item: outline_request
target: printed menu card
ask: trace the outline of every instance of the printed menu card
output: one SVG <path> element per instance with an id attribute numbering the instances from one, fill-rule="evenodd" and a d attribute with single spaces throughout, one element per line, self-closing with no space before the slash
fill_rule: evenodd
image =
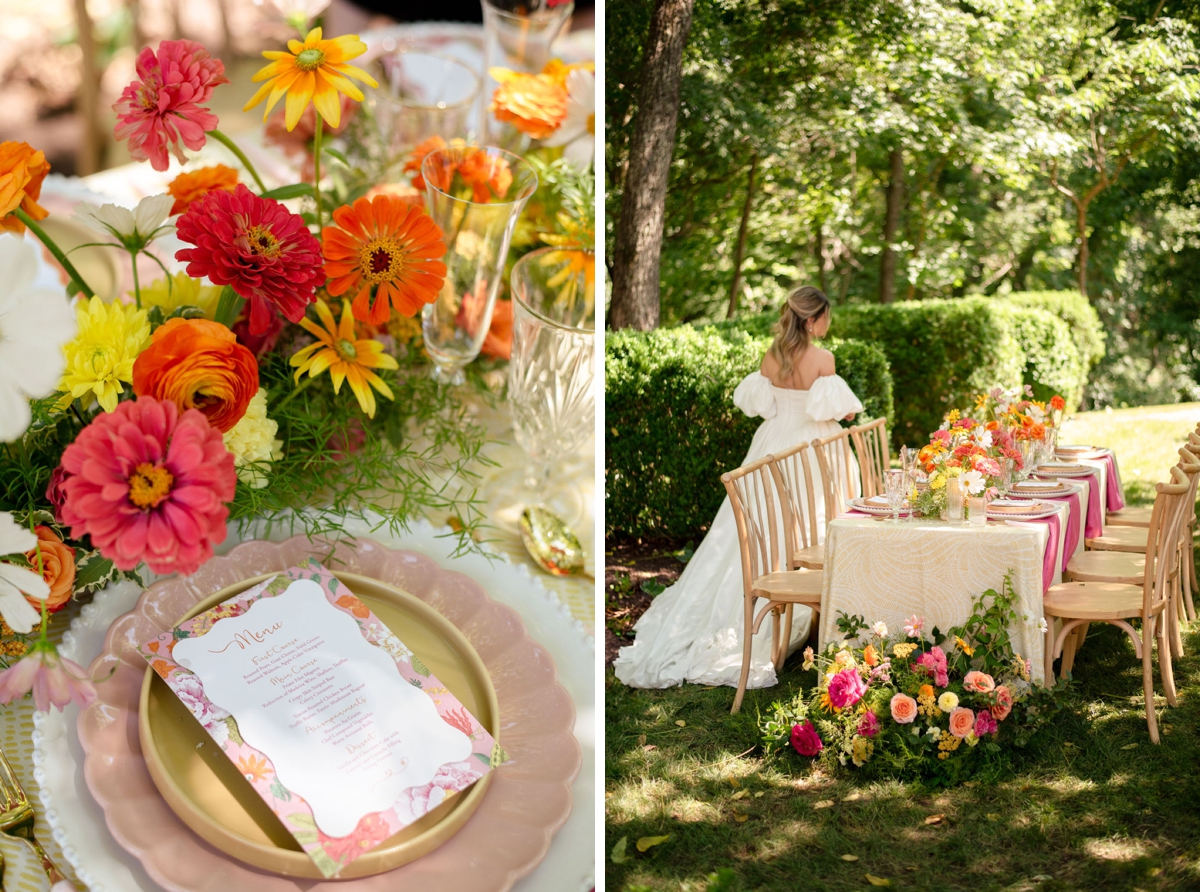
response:
<path id="1" fill-rule="evenodd" d="M 336 876 L 345 866 L 485 775 L 505 757 L 493 738 L 431 672 L 345 585 L 312 559 L 230 599 L 142 646 L 139 651 L 195 716 L 327 878 Z"/>

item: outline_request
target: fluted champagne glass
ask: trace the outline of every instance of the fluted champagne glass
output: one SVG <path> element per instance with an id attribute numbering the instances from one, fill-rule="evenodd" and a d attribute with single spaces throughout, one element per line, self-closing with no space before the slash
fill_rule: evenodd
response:
<path id="1" fill-rule="evenodd" d="M 463 368 L 477 357 L 488 331 L 514 228 L 527 200 L 537 188 L 537 177 L 530 165 L 518 156 L 497 148 L 454 145 L 428 153 L 422 165 L 427 210 L 444 234 L 446 277 L 437 300 L 423 308 L 422 325 L 425 347 L 434 364 L 433 379 L 453 386 L 465 382 Z"/>
<path id="2" fill-rule="evenodd" d="M 595 404 L 594 371 L 595 335 L 595 257 L 591 250 L 544 248 L 525 254 L 514 266 L 510 278 L 514 304 L 513 344 L 508 377 L 508 395 L 516 439 L 529 456 L 524 482 L 535 498 L 542 499 L 545 485 L 555 465 L 576 455 L 594 435 Z"/>
<path id="3" fill-rule="evenodd" d="M 397 50 L 382 54 L 371 62 L 370 69 L 380 84 L 380 88 L 370 93 L 367 99 L 373 109 L 389 164 L 406 156 L 414 147 L 432 137 L 440 135 L 448 144 L 452 138 L 468 136 L 472 128 L 470 118 L 480 92 L 481 80 L 477 72 L 456 59 L 429 53 Z"/>

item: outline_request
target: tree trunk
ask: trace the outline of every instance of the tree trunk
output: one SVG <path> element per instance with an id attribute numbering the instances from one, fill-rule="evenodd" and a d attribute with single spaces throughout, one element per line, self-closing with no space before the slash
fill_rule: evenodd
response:
<path id="1" fill-rule="evenodd" d="M 666 196 L 680 101 L 682 55 L 691 26 L 694 0 L 656 0 L 646 47 L 636 121 L 629 146 L 627 171 L 623 186 L 620 215 L 616 224 L 609 326 L 614 329 L 629 327 L 647 331 L 658 326 L 659 317 L 659 274 Z"/>
<path id="2" fill-rule="evenodd" d="M 817 221 L 815 236 L 815 244 L 814 249 L 817 263 L 819 287 L 823 293 L 828 293 L 827 275 L 825 267 L 824 248 L 824 220 L 822 219 Z"/>
<path id="3" fill-rule="evenodd" d="M 903 188 L 904 172 L 903 152 L 898 146 L 890 152 L 890 179 L 886 194 L 886 208 L 883 238 L 884 245 L 881 256 L 879 301 L 884 304 L 892 302 L 895 296 L 896 251 L 893 244 L 899 227 Z"/>
<path id="4" fill-rule="evenodd" d="M 1076 202 L 1077 220 L 1077 234 L 1079 242 L 1077 258 L 1078 284 L 1080 292 L 1086 299 L 1087 296 L 1087 280 L 1088 244 L 1086 235 L 1087 215 L 1087 203 L 1081 202 Z"/>
<path id="5" fill-rule="evenodd" d="M 81 57 L 82 74 L 80 87 L 77 96 L 76 112 L 82 123 L 82 137 L 76 153 L 76 175 L 83 176 L 94 173 L 99 169 L 100 133 L 96 110 L 100 73 L 97 66 L 97 56 L 93 25 L 85 0 L 75 0 L 74 6 Z"/>
<path id="6" fill-rule="evenodd" d="M 734 261 L 733 276 L 729 298 L 729 304 L 727 318 L 731 318 L 736 314 L 740 292 L 742 285 L 742 267 L 744 259 L 747 234 L 748 220 L 751 210 L 755 184 L 755 178 L 758 160 L 756 152 L 752 157 L 748 178 L 747 191 L 740 222 L 739 232 Z"/>

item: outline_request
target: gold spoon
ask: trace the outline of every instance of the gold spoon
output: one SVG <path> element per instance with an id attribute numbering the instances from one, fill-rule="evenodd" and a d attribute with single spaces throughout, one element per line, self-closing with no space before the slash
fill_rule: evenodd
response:
<path id="1" fill-rule="evenodd" d="M 519 528 L 523 543 L 533 560 L 548 573 L 559 576 L 591 576 L 585 572 L 585 553 L 579 539 L 559 516 L 541 505 L 524 509 L 520 517 Z"/>

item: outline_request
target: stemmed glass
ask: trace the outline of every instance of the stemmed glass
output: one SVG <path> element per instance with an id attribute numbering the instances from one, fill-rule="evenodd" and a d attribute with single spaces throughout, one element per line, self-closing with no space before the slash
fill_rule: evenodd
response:
<path id="1" fill-rule="evenodd" d="M 518 156 L 497 148 L 454 145 L 428 153 L 421 168 L 426 188 L 426 205 L 432 219 L 442 230 L 447 250 L 443 259 L 448 271 L 437 301 L 423 308 L 422 327 L 425 347 L 434 364 L 433 378 L 441 383 L 455 385 L 465 382 L 463 368 L 477 357 L 488 332 L 513 232 L 524 205 L 537 188 L 538 178 L 530 165 Z"/>
<path id="2" fill-rule="evenodd" d="M 885 490 L 889 508 L 892 513 L 891 522 L 900 522 L 900 511 L 907 494 L 906 487 L 906 481 L 907 475 L 903 469 L 888 469 L 885 474 Z"/>
<path id="3" fill-rule="evenodd" d="M 915 498 L 920 470 L 918 457 L 919 451 L 903 445 L 900 451 L 901 463 L 906 481 L 906 490 L 910 503 L 908 517 L 909 521 L 915 520 Z"/>
<path id="4" fill-rule="evenodd" d="M 440 136 L 448 142 L 453 138 L 467 136 L 471 129 L 469 117 L 480 92 L 480 79 L 477 73 L 455 59 L 433 54 L 401 50 L 381 55 L 369 66 L 382 87 L 369 95 L 389 163 L 408 154 L 414 147 L 433 136 Z"/>

